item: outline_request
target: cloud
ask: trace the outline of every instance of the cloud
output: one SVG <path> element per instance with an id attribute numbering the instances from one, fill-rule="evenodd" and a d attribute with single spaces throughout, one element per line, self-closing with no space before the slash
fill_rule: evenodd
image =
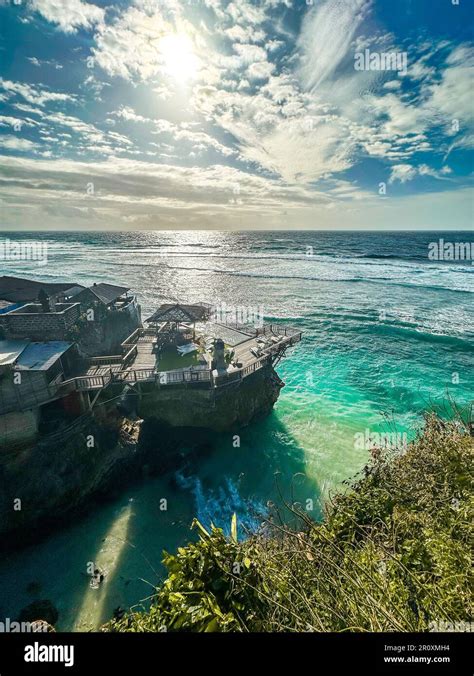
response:
<path id="1" fill-rule="evenodd" d="M 76 32 L 78 28 L 88 29 L 92 29 L 95 25 L 103 23 L 105 14 L 104 9 L 83 0 L 30 0 L 30 7 L 41 14 L 47 21 L 56 24 L 60 30 L 66 33 L 72 33 Z"/>
<path id="2" fill-rule="evenodd" d="M 31 151 L 38 147 L 34 142 L 16 136 L 8 135 L 6 136 L 0 136 L 0 147 L 9 150 L 22 152 Z"/>
<path id="3" fill-rule="evenodd" d="M 29 127 L 33 127 L 38 125 L 38 123 L 30 118 L 16 118 L 16 117 L 0 115 L 0 126 L 10 126 L 17 131 L 20 131 L 23 126 Z"/>
<path id="4" fill-rule="evenodd" d="M 142 116 L 137 114 L 131 107 L 127 106 L 122 106 L 116 111 L 114 111 L 109 115 L 129 121 L 144 123 L 148 123 L 152 121 L 150 118 L 146 118 Z"/>
<path id="5" fill-rule="evenodd" d="M 137 76 L 142 80 L 148 80 L 164 74 L 164 59 L 160 47 L 160 40 L 165 36 L 174 32 L 173 14 L 166 11 L 166 3 L 159 8 L 147 5 L 130 7 L 116 18 L 112 23 L 100 26 L 95 37 L 96 46 L 92 50 L 97 64 L 111 75 L 125 78 L 130 80 Z"/>
<path id="6" fill-rule="evenodd" d="M 30 103 L 36 105 L 43 106 L 49 102 L 74 102 L 78 99 L 75 95 L 50 91 L 46 89 L 40 89 L 25 83 L 15 82 L 0 78 L 0 88 L 4 90 L 9 98 L 17 94 Z"/>
<path id="7" fill-rule="evenodd" d="M 41 67 L 45 65 L 51 66 L 58 70 L 62 69 L 64 67 L 56 61 L 52 60 L 46 60 L 44 59 L 40 61 L 37 57 L 26 57 L 29 62 L 36 67 Z"/>
<path id="8" fill-rule="evenodd" d="M 379 51 L 403 50 L 409 47 L 405 36 L 397 45 L 397 36 L 377 21 L 377 3 L 373 0 L 321 0 L 309 7 L 286 0 L 204 0 L 193 8 L 179 0 L 129 0 L 122 2 L 96 0 L 102 7 L 86 1 L 35 0 L 38 11 L 69 36 L 54 35 L 79 61 L 77 82 L 72 79 L 59 91 L 68 71 L 39 70 L 55 55 L 53 48 L 22 61 L 32 75 L 31 82 L 0 81 L 0 99 L 8 104 L 0 121 L 3 132 L 19 121 L 30 128 L 18 151 L 42 157 L 41 166 L 15 165 L 16 176 L 22 171 L 40 189 L 11 196 L 19 200 L 38 195 L 38 210 L 46 193 L 60 215 L 59 190 L 52 190 L 49 172 L 57 179 L 61 170 L 69 175 L 64 195 L 72 212 L 93 208 L 83 204 L 82 188 L 75 188 L 95 166 L 103 190 L 93 212 L 100 218 L 128 218 L 130 223 L 145 223 L 161 209 L 194 211 L 197 216 L 217 218 L 218 210 L 235 211 L 228 185 L 237 180 L 247 187 L 241 211 L 259 213 L 278 225 L 279 213 L 292 208 L 306 224 L 310 210 L 358 209 L 372 200 L 367 184 L 388 175 L 398 195 L 420 189 L 449 188 L 463 183 L 456 174 L 464 156 L 449 161 L 456 171 L 442 164 L 451 153 L 474 146 L 470 94 L 473 49 L 447 40 L 422 40 L 410 46 L 409 74 L 402 79 L 392 72 L 355 71 L 354 52 L 366 48 Z M 199 65 L 196 79 L 183 84 L 166 62 L 162 47 L 163 36 L 187 35 Z M 89 46 L 94 61 L 92 70 L 85 65 Z M 80 160 L 75 173 L 66 158 Z M 72 35 L 93 28 L 93 35 Z M 5 147 L 14 152 L 12 136 Z M 40 75 L 49 86 L 36 83 Z M 34 30 L 32 14 L 26 16 Z"/>
<path id="9" fill-rule="evenodd" d="M 262 42 L 265 38 L 265 32 L 260 29 L 256 29 L 250 25 L 245 27 L 239 24 L 235 24 L 224 31 L 225 35 L 233 42 L 249 43 L 250 42 Z"/>
<path id="10" fill-rule="evenodd" d="M 329 181 L 322 191 L 307 190 L 302 186 L 287 186 L 283 182 L 221 165 L 203 167 L 181 167 L 114 158 L 99 162 L 82 162 L 1 156 L 3 171 L 1 176 L 3 221 L 6 227 L 39 228 L 43 227 L 64 229 L 65 218 L 70 228 L 91 228 L 91 220 L 96 227 L 120 229 L 125 221 L 138 227 L 163 228 L 187 227 L 224 229 L 229 228 L 287 228 L 290 221 L 294 227 L 347 228 L 359 227 L 379 229 L 381 222 L 388 229 L 421 227 L 428 228 L 446 228 L 446 223 L 469 228 L 472 194 L 471 190 L 454 190 L 430 194 L 428 202 L 423 194 L 388 201 L 356 191 L 349 181 Z M 86 187 L 91 181 L 94 185 L 94 196 L 87 194 Z M 235 186 L 239 186 L 239 203 L 235 201 Z"/>
<path id="11" fill-rule="evenodd" d="M 113 158 L 100 162 L 80 162 L 67 160 L 27 159 L 3 156 L 1 160 L 3 168 L 3 205 L 7 211 L 10 204 L 26 204 L 37 216 L 53 206 L 59 219 L 67 212 L 71 214 L 76 210 L 94 209 L 95 213 L 106 213 L 109 224 L 116 225 L 124 217 L 142 215 L 149 219 L 178 217 L 195 214 L 197 218 L 205 214 L 216 224 L 237 222 L 243 216 L 254 219 L 281 215 L 283 209 L 305 209 L 318 198 L 299 188 L 287 188 L 279 182 L 254 175 L 223 165 L 212 165 L 205 167 L 179 167 L 167 164 L 159 165 L 153 163 Z M 87 194 L 86 187 L 91 181 L 94 185 L 94 197 Z M 241 199 L 236 210 L 235 189 L 237 184 Z M 15 213 L 25 215 L 21 208 L 17 207 Z M 328 198 L 322 195 L 321 199 L 325 204 Z"/>
<path id="12" fill-rule="evenodd" d="M 194 131 L 185 124 L 177 125 L 167 120 L 161 119 L 152 120 L 156 128 L 152 133 L 157 135 L 166 134 L 170 134 L 175 142 L 183 142 L 191 144 L 195 150 L 205 150 L 211 148 L 228 157 L 236 153 L 234 150 L 224 145 L 207 133 L 200 131 Z"/>
<path id="13" fill-rule="evenodd" d="M 247 76 L 250 80 L 267 80 L 275 69 L 275 65 L 267 61 L 261 61 L 256 63 L 252 63 L 248 68 L 246 72 Z"/>
<path id="14" fill-rule="evenodd" d="M 447 58 L 445 68 L 442 72 L 441 80 L 435 84 L 430 84 L 423 89 L 426 100 L 423 107 L 424 112 L 435 122 L 442 124 L 450 135 L 456 135 L 455 143 L 457 147 L 474 148 L 474 126 L 472 92 L 474 88 L 474 51 L 470 45 L 462 44 L 453 49 Z"/>
<path id="15" fill-rule="evenodd" d="M 442 167 L 439 171 L 426 164 L 421 164 L 418 166 L 414 166 L 407 164 L 399 164 L 392 167 L 389 183 L 393 183 L 398 180 L 401 183 L 405 183 L 412 180 L 417 176 L 427 176 L 442 180 L 451 180 L 447 177 L 452 173 L 452 169 L 446 165 Z"/>
<path id="16" fill-rule="evenodd" d="M 356 31 L 359 26 L 366 17 L 371 5 L 370 0 L 327 0 L 311 9 L 306 18 L 297 44 L 303 53 L 300 71 L 301 80 L 306 89 L 313 89 L 317 87 L 331 76 L 346 56 Z"/>

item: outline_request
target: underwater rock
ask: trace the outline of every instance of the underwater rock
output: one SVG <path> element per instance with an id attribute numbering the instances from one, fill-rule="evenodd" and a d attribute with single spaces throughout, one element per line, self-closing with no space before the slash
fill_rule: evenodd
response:
<path id="1" fill-rule="evenodd" d="M 38 600 L 31 603 L 20 611 L 18 622 L 29 622 L 33 623 L 41 620 L 46 622 L 48 624 L 53 626 L 57 623 L 59 615 L 58 611 L 52 602 L 46 598 L 42 600 Z"/>

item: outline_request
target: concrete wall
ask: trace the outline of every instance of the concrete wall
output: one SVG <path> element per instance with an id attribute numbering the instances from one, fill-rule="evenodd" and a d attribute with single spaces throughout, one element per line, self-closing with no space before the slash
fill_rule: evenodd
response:
<path id="1" fill-rule="evenodd" d="M 51 398 L 54 387 L 48 387 L 44 371 L 17 371 L 10 369 L 0 377 L 0 415 L 8 412 L 35 407 L 43 403 Z M 22 379 L 17 381 L 19 375 Z"/>
<path id="2" fill-rule="evenodd" d="M 37 341 L 60 340 L 65 340 L 70 330 L 75 324 L 79 318 L 80 312 L 80 304 L 72 304 L 61 311 L 52 313 L 34 312 L 28 311 L 29 309 L 40 310 L 40 306 L 32 305 L 26 306 L 16 311 L 0 316 L 0 325 L 3 329 L 7 339 L 27 338 Z"/>
<path id="3" fill-rule="evenodd" d="M 0 461 L 1 459 L 1 451 L 5 451 L 20 444 L 28 444 L 33 442 L 37 436 L 38 426 L 38 409 L 25 410 L 27 411 L 9 413 L 4 415 L 0 415 Z"/>
<path id="4" fill-rule="evenodd" d="M 113 355 L 121 354 L 121 343 L 137 328 L 141 325 L 141 316 L 139 304 L 134 300 L 121 309 L 112 309 L 105 311 L 104 316 L 97 321 L 84 322 L 80 328 L 80 333 L 75 340 L 79 343 L 80 352 L 85 356 L 90 356 Z"/>

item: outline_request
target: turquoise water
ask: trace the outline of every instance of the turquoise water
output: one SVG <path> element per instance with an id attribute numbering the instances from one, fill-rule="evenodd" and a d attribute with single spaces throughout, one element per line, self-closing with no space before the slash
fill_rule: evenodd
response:
<path id="1" fill-rule="evenodd" d="M 11 617 L 34 598 L 26 589 L 33 580 L 41 586 L 38 597 L 51 599 L 60 610 L 59 629 L 95 629 L 118 606 L 127 607 L 147 597 L 163 572 L 160 563 L 162 549 L 172 550 L 192 536 L 189 527 L 193 517 L 229 528 L 232 512 L 237 512 L 242 534 L 259 526 L 270 502 L 281 506 L 281 494 L 312 508 L 316 519 L 328 494 L 341 488 L 341 482 L 360 471 L 370 452 L 354 443 L 355 437 L 369 430 L 412 434 L 427 409 L 446 406 L 450 396 L 465 407 L 473 399 L 474 325 L 473 313 L 474 267 L 468 262 L 429 262 L 427 245 L 443 236 L 446 241 L 470 241 L 472 233 L 349 233 L 299 232 L 257 233 L 181 232 L 103 233 L 25 234 L 20 239 L 41 238 L 48 243 L 48 264 L 8 263 L 2 267 L 3 274 L 15 274 L 57 281 L 69 280 L 85 283 L 104 281 L 129 285 L 139 296 L 145 318 L 162 302 L 170 300 L 201 301 L 263 309 L 267 321 L 283 321 L 301 329 L 305 338 L 277 367 L 286 385 L 271 416 L 242 430 L 240 448 L 234 448 L 232 435 L 214 435 L 209 451 L 196 466 L 184 467 L 175 476 L 153 479 L 124 490 L 120 496 L 64 530 L 0 563 L 0 615 Z M 109 576 L 99 590 L 90 589 L 84 572 L 89 561 L 106 568 Z M 168 511 L 160 511 L 160 499 L 166 498 Z"/>

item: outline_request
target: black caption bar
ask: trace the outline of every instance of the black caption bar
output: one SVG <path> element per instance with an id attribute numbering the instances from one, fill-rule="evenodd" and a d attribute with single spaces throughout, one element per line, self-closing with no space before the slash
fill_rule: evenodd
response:
<path id="1" fill-rule="evenodd" d="M 99 669 L 115 675 L 144 672 L 154 665 L 157 671 L 175 663 L 181 671 L 207 663 L 210 670 L 218 670 L 228 663 L 236 666 L 242 660 L 242 669 L 256 663 L 255 656 L 259 655 L 267 667 L 273 663 L 278 664 L 283 654 L 300 665 L 302 659 L 313 664 L 315 673 L 323 673 L 319 667 L 324 663 L 347 674 L 357 670 L 365 674 L 454 674 L 461 676 L 474 673 L 469 658 L 469 649 L 472 645 L 472 633 L 378 634 L 199 634 L 170 633 L 150 634 L 59 633 L 33 633 L 0 633 L 0 676 L 16 676 L 23 674 L 71 675 L 96 673 Z"/>

